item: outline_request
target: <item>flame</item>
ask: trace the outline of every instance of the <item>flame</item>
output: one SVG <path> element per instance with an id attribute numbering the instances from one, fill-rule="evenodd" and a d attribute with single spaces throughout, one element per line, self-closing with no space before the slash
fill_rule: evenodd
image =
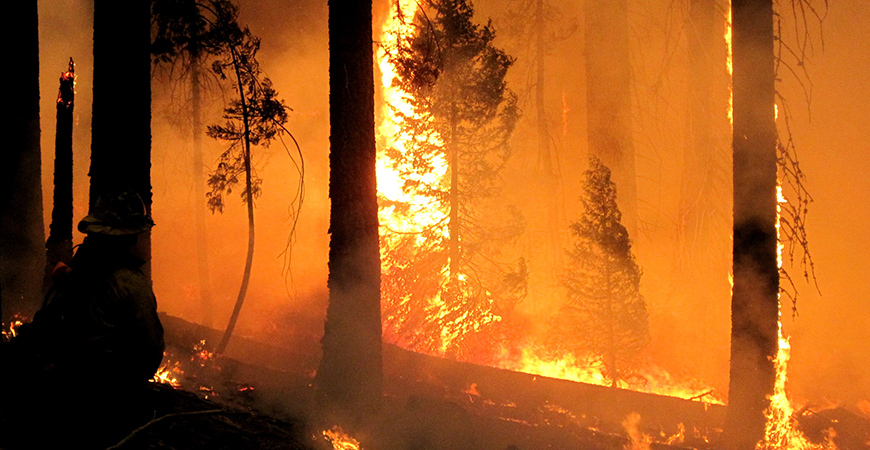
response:
<path id="1" fill-rule="evenodd" d="M 2 337 L 2 342 L 8 342 L 17 336 L 18 330 L 24 323 L 29 321 L 26 318 L 17 314 L 13 316 L 11 321 L 8 325 L 3 323 L 0 327 L 0 337 Z"/>
<path id="2" fill-rule="evenodd" d="M 541 357 L 547 354 L 547 350 L 536 346 L 528 346 L 522 349 L 521 356 L 515 360 L 504 358 L 498 363 L 500 368 L 553 378 L 562 379 L 603 386 L 611 386 L 611 380 L 605 376 L 603 364 L 593 363 L 591 357 L 580 357 L 566 353 L 557 358 Z M 696 380 L 679 380 L 664 369 L 653 364 L 646 364 L 636 373 L 638 382 L 630 384 L 621 381 L 623 386 L 636 391 L 696 400 L 702 400 L 706 403 L 725 404 L 709 387 Z"/>
<path id="3" fill-rule="evenodd" d="M 380 73 L 380 90 L 383 100 L 378 111 L 378 140 L 377 175 L 381 232 L 381 251 L 382 271 L 385 280 L 416 262 L 436 241 L 449 239 L 449 211 L 442 200 L 424 190 L 413 189 L 414 185 L 449 186 L 449 164 L 441 152 L 432 152 L 421 156 L 425 161 L 415 161 L 416 166 L 428 166 L 431 170 L 424 172 L 390 155 L 404 154 L 425 144 L 435 147 L 443 146 L 439 136 L 433 133 L 414 135 L 402 132 L 402 124 L 405 117 L 422 118 L 412 107 L 414 98 L 399 88 L 398 72 L 390 60 L 392 44 L 408 38 L 415 32 L 413 19 L 420 6 L 415 0 L 391 1 L 390 12 L 380 28 L 381 40 L 377 63 Z M 440 290 L 412 304 L 423 305 L 424 311 L 410 311 L 413 295 L 405 284 L 397 287 L 386 281 L 382 286 L 384 299 L 384 338 L 406 348 L 421 350 L 393 330 L 425 315 L 425 323 L 439 326 L 415 331 L 422 340 L 437 343 L 432 349 L 421 349 L 441 357 L 455 343 L 486 326 L 503 320 L 499 314 L 485 308 L 471 316 L 443 297 Z M 541 357 L 552 353 L 521 338 L 501 343 L 512 350 L 470 361 L 489 364 L 499 368 L 599 385 L 611 385 L 600 366 L 593 364 L 583 355 L 563 354 L 557 358 Z M 722 404 L 721 400 L 713 395 L 711 389 L 698 382 L 679 380 L 660 367 L 648 363 L 634 384 L 623 384 L 634 390 Z M 474 289 L 464 273 L 450 274 L 450 260 L 433 269 L 432 274 L 441 275 L 443 286 L 451 278 L 460 292 L 470 292 Z M 562 98 L 563 133 L 567 128 L 569 108 L 564 92 Z M 480 297 L 487 297 L 489 292 L 482 292 Z"/>
<path id="4" fill-rule="evenodd" d="M 756 450 L 799 450 L 832 449 L 837 448 L 833 442 L 833 435 L 829 435 L 823 444 L 815 444 L 809 441 L 799 429 L 794 409 L 787 395 L 786 387 L 788 378 L 788 364 L 791 349 L 789 338 L 784 335 L 782 328 L 781 305 L 778 315 L 778 349 L 774 364 L 776 376 L 773 394 L 770 397 L 770 404 L 765 413 L 767 419 L 764 439 L 756 445 Z M 782 205 L 788 202 L 783 193 L 782 186 L 778 184 L 777 189 L 776 225 L 777 247 L 777 265 L 780 270 L 783 265 L 783 245 L 780 233 L 780 218 Z"/>
<path id="5" fill-rule="evenodd" d="M 348 435 L 338 426 L 334 426 L 329 430 L 324 430 L 322 433 L 323 437 L 331 444 L 334 450 L 361 450 L 360 442 L 356 440 Z"/>
<path id="6" fill-rule="evenodd" d="M 729 1 L 726 18 L 725 29 L 725 33 L 724 37 L 726 42 L 726 66 L 729 82 L 729 103 L 727 112 L 730 124 L 733 128 L 733 84 L 731 81 L 733 77 L 733 49 L 732 10 L 731 5 Z"/>
<path id="7" fill-rule="evenodd" d="M 650 445 L 652 442 L 652 438 L 647 434 L 641 432 L 638 427 L 641 417 L 638 413 L 632 411 L 621 424 L 628 434 L 630 440 L 629 444 L 625 446 L 625 450 L 650 450 Z"/>

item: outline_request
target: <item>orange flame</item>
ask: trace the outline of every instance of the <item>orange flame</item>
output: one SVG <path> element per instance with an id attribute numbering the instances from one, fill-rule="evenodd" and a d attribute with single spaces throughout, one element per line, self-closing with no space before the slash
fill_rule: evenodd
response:
<path id="1" fill-rule="evenodd" d="M 329 430 L 325 430 L 321 433 L 330 445 L 331 443 L 333 450 L 360 450 L 361 448 L 359 441 L 351 437 L 338 426 L 334 426 Z"/>

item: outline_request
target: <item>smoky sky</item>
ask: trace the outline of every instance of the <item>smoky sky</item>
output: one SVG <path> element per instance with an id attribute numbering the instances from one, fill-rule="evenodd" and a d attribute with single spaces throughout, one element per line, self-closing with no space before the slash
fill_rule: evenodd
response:
<path id="1" fill-rule="evenodd" d="M 812 197 L 807 226 L 819 289 L 798 279 L 798 316 L 792 317 L 787 299 L 783 309 L 784 326 L 792 342 L 791 393 L 798 402 L 853 404 L 870 398 L 870 287 L 867 282 L 870 271 L 870 205 L 870 128 L 867 115 L 870 93 L 870 4 L 864 0 L 831 1 L 821 37 L 814 33 L 806 64 L 810 82 L 803 87 L 786 73 L 776 88 L 788 102 L 797 153 Z M 287 125 L 302 147 L 306 165 L 306 195 L 291 259 L 284 254 L 290 227 L 288 207 L 295 187 L 293 163 L 280 145 L 254 150 L 254 162 L 263 180 L 263 194 L 256 202 L 257 244 L 249 294 L 237 328 L 239 334 L 280 343 L 289 323 L 307 322 L 311 331 L 320 329 L 325 311 L 328 238 L 328 46 L 326 1 L 241 1 L 241 21 L 262 38 L 260 64 L 292 111 Z M 708 273 L 689 282 L 715 293 L 704 324 L 670 299 L 671 273 L 684 137 L 686 69 L 681 1 L 659 0 L 652 2 L 631 1 L 633 104 L 640 224 L 633 248 L 643 272 L 642 289 L 647 300 L 656 356 L 682 372 L 704 376 L 715 388 L 727 385 L 729 310 L 727 273 Z M 206 202 L 193 197 L 190 131 L 173 119 L 186 109 L 185 88 L 155 77 L 152 86 L 152 181 L 154 192 L 153 274 L 160 310 L 222 329 L 230 313 L 241 278 L 247 234 L 244 205 L 234 191 L 223 214 L 209 214 L 206 221 L 213 306 L 210 315 L 202 311 L 197 278 L 193 208 Z M 86 213 L 92 76 L 92 1 L 40 2 L 40 70 L 44 196 L 47 228 L 50 208 L 57 80 L 72 55 L 78 76 L 74 135 L 75 219 Z M 549 129 L 559 153 L 565 220 L 576 220 L 582 209 L 578 199 L 586 163 L 585 100 L 583 65 L 582 1 L 552 0 L 561 20 L 553 29 L 568 30 L 550 45 L 546 62 L 546 100 Z M 525 193 L 522 167 L 535 159 L 529 149 L 535 145 L 534 109 L 529 87 L 528 57 L 507 31 L 505 2 L 476 1 L 478 22 L 492 18 L 498 36 L 496 41 L 518 57 L 508 77 L 525 115 L 512 140 L 514 164 L 505 171 L 505 184 Z M 213 166 L 225 144 L 206 138 L 205 170 Z M 686 348 L 681 342 L 698 332 L 708 332 L 709 350 Z M 219 121 L 220 94 L 207 99 L 205 124 Z M 559 300 L 559 286 L 555 281 L 543 292 L 529 294 Z M 536 200 L 507 188 L 522 208 Z M 375 1 L 375 22 L 387 12 L 387 2 Z M 727 197 L 721 214 L 730 222 Z M 530 302 L 521 307 L 534 317 L 535 311 Z M 696 352 L 708 354 L 699 364 Z M 378 23 L 374 25 L 375 41 L 380 34 Z M 727 93 L 727 84 L 715 88 Z"/>

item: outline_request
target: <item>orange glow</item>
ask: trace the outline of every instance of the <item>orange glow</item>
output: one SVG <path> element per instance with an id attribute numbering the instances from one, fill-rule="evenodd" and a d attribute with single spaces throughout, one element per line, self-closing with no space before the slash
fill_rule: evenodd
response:
<path id="1" fill-rule="evenodd" d="M 563 379 L 603 386 L 610 386 L 611 382 L 604 374 L 602 365 L 592 363 L 590 358 L 577 357 L 571 354 L 565 354 L 558 358 L 548 358 L 539 356 L 547 353 L 546 349 L 530 346 L 522 349 L 520 358 L 515 360 L 504 358 L 497 364 L 500 368 L 554 378 Z M 723 404 L 722 400 L 705 384 L 695 380 L 682 380 L 678 379 L 665 370 L 653 364 L 645 364 L 638 372 L 638 378 L 644 380 L 635 384 L 627 384 L 621 380 L 621 386 L 632 390 L 687 399 L 693 399 L 715 404 Z"/>
<path id="2" fill-rule="evenodd" d="M 778 349 L 774 364 L 776 376 L 773 394 L 770 397 L 770 405 L 765 413 L 767 420 L 764 439 L 755 446 L 757 450 L 795 450 L 836 449 L 831 436 L 822 444 L 813 444 L 799 431 L 794 409 L 786 391 L 788 379 L 788 364 L 791 349 L 789 338 L 784 335 L 782 328 L 781 310 L 778 319 Z M 783 260 L 783 245 L 780 233 L 780 223 L 781 205 L 787 202 L 784 196 L 781 185 L 777 185 L 777 211 L 776 222 L 777 244 L 777 267 L 782 270 Z"/>
<path id="3" fill-rule="evenodd" d="M 391 12 L 380 29 L 382 46 L 379 52 L 380 90 L 383 100 L 378 116 L 378 146 L 377 174 L 380 208 L 382 272 L 385 278 L 411 264 L 432 245 L 432 240 L 449 238 L 449 212 L 445 204 L 432 194 L 408 186 L 417 184 L 449 186 L 449 165 L 442 153 L 432 152 L 423 165 L 431 167 L 429 172 L 421 172 L 410 165 L 390 158 L 391 154 L 405 154 L 425 143 L 437 148 L 443 144 L 435 133 L 416 136 L 401 132 L 401 124 L 405 117 L 421 118 L 413 107 L 412 98 L 398 87 L 396 69 L 391 65 L 389 53 L 396 42 L 412 35 L 415 31 L 413 19 L 420 5 L 412 0 L 400 0 L 391 4 Z M 472 317 L 467 313 L 457 314 L 455 308 L 443 299 L 440 290 L 425 299 L 425 311 L 410 311 L 413 293 L 385 284 L 383 288 L 384 308 L 384 339 L 411 350 L 424 351 L 443 357 L 451 345 L 493 323 L 502 321 L 503 317 L 489 309 Z M 553 353 L 525 337 L 503 340 L 501 354 L 466 357 L 469 361 L 526 373 L 605 386 L 611 385 L 602 368 L 584 355 L 561 354 L 559 358 L 542 356 Z M 693 380 L 681 380 L 655 364 L 647 363 L 638 374 L 637 380 L 621 381 L 619 386 L 639 391 L 721 404 L 722 400 L 706 384 Z M 410 322 L 412 314 L 425 316 L 425 323 L 438 323 L 437 331 L 415 330 L 418 336 L 409 338 L 437 344 L 432 349 L 421 349 L 394 330 Z M 465 273 L 451 274 L 449 259 L 433 271 L 442 277 L 442 287 L 453 277 L 462 292 L 473 291 Z M 564 92 L 562 98 L 563 131 L 567 130 L 568 103 Z M 481 297 L 489 296 L 489 292 L 483 292 Z M 399 251 L 390 250 L 402 246 Z"/>
<path id="4" fill-rule="evenodd" d="M 360 450 L 361 447 L 359 442 L 345 433 L 340 426 L 335 426 L 329 430 L 325 430 L 321 433 L 330 445 L 331 443 L 333 450 Z"/>

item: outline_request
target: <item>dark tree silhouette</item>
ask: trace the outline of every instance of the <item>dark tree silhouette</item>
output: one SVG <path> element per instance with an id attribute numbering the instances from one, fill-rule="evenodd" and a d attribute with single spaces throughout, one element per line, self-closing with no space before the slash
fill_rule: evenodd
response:
<path id="1" fill-rule="evenodd" d="M 389 233 L 383 253 L 390 269 L 385 274 L 385 313 L 392 338 L 414 348 L 461 357 L 490 346 L 493 328 L 524 292 L 527 275 L 522 259 L 513 269 L 499 260 L 502 247 L 522 232 L 522 221 L 513 209 L 501 214 L 491 200 L 499 193 L 499 173 L 510 155 L 508 141 L 518 117 L 515 94 L 506 87 L 505 76 L 514 60 L 492 44 L 495 34 L 491 25 L 474 24 L 472 5 L 464 0 L 426 0 L 413 21 L 414 32 L 400 39 L 387 53 L 398 75 L 393 82 L 403 93 L 414 112 L 394 111 L 400 119 L 398 136 L 413 136 L 385 152 L 404 181 L 403 196 L 428 200 L 422 209 L 445 218 L 423 229 Z M 383 199 L 382 208 L 393 208 L 394 214 L 412 216 L 420 205 Z M 432 174 L 444 174 L 434 181 Z"/>
<path id="2" fill-rule="evenodd" d="M 208 126 L 208 136 L 231 143 L 229 148 L 221 154 L 218 166 L 207 180 L 212 191 L 207 194 L 208 204 L 212 211 L 223 212 L 225 205 L 225 195 L 230 194 L 241 176 L 244 181 L 241 197 L 247 208 L 248 228 L 248 246 L 245 267 L 238 297 L 223 337 L 217 348 L 218 353 L 225 352 L 243 304 L 251 274 L 255 239 L 254 216 L 254 199 L 260 195 L 262 180 L 256 176 L 252 160 L 252 146 L 262 145 L 267 146 L 283 132 L 287 120 L 288 108 L 278 96 L 272 85 L 271 80 L 262 74 L 256 56 L 260 43 L 259 39 L 252 36 L 249 29 L 232 31 L 227 37 L 227 50 L 222 59 L 214 62 L 213 69 L 222 79 L 233 79 L 239 97 L 232 100 L 224 110 L 225 124 Z"/>
<path id="3" fill-rule="evenodd" d="M 602 163 L 612 169 L 614 181 L 622 194 L 622 208 L 624 215 L 624 225 L 635 236 L 638 219 L 637 190 L 635 176 L 634 148 L 632 134 L 631 83 L 628 4 L 627 0 L 610 0 L 606 1 L 588 1 L 584 3 L 585 21 L 585 45 L 588 141 L 590 154 L 601 159 Z"/>
<path id="4" fill-rule="evenodd" d="M 777 264 L 776 210 L 777 202 L 777 134 L 774 112 L 775 90 L 773 7 L 772 0 L 734 0 L 732 4 L 733 42 L 733 156 L 734 198 L 732 323 L 729 404 L 724 437 L 727 447 L 733 449 L 752 449 L 764 437 L 765 411 L 769 404 L 768 396 L 773 392 L 775 374 L 773 362 L 777 352 L 779 305 L 778 301 L 779 275 Z"/>
<path id="5" fill-rule="evenodd" d="M 371 1 L 329 0 L 330 91 L 330 196 L 331 200 L 329 270 L 328 284 L 330 295 L 322 344 L 323 354 L 316 381 L 318 390 L 331 404 L 350 416 L 350 421 L 361 419 L 379 406 L 382 389 L 381 322 L 377 189 L 375 169 L 376 156 L 374 118 L 374 92 Z"/>
<path id="6" fill-rule="evenodd" d="M 68 263 L 72 260 L 73 200 L 73 132 L 74 90 L 75 78 L 74 63 L 71 57 L 67 71 L 62 73 L 60 77 L 57 102 L 55 147 L 53 204 L 49 236 L 45 244 L 47 260 L 46 271 L 46 290 L 50 281 L 49 275 L 58 262 Z"/>
<path id="7" fill-rule="evenodd" d="M 4 143 L 0 168 L 0 226 L 0 283 L 3 287 L 3 299 L 1 321 L 6 322 L 16 313 L 31 317 L 41 304 L 42 275 L 45 261 L 42 208 L 40 137 L 38 16 L 36 0 L 26 0 L 9 4 L 4 27 L 4 41 L 10 44 L 5 52 L 9 61 L 14 61 L 15 84 L 8 89 L 7 103 L 15 109 L 7 120 L 8 140 Z"/>
<path id="8" fill-rule="evenodd" d="M 123 190 L 132 190 L 141 197 L 149 214 L 151 210 L 151 183 L 150 179 L 151 157 L 151 71 L 150 0 L 131 0 L 122 2 L 111 0 L 96 0 L 94 7 L 94 75 L 89 207 L 92 208 L 100 196 Z M 135 253 L 146 262 L 143 270 L 150 279 L 151 231 L 140 234 Z"/>
<path id="9" fill-rule="evenodd" d="M 580 356 L 591 353 L 594 360 L 604 365 L 604 374 L 611 380 L 612 386 L 632 375 L 640 354 L 649 345 L 649 325 L 645 302 L 639 291 L 641 272 L 633 256 L 628 232 L 621 222 L 622 215 L 617 205 L 616 185 L 611 181 L 611 171 L 597 158 L 591 156 L 582 198 L 584 213 L 580 220 L 571 224 L 571 231 L 577 240 L 569 254 L 568 268 L 562 282 L 567 289 L 567 299 L 553 322 L 556 346 Z"/>

